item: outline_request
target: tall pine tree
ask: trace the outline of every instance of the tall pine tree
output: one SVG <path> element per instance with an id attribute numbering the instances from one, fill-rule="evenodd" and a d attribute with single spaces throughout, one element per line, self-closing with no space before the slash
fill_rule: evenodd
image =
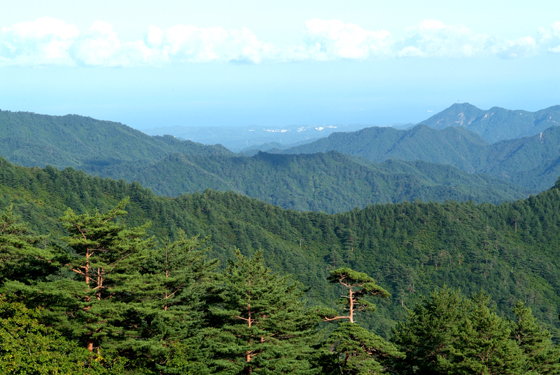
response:
<path id="1" fill-rule="evenodd" d="M 129 199 L 125 199 L 106 213 L 95 212 L 78 215 L 69 209 L 61 219 L 63 224 L 69 235 L 63 239 L 67 244 L 71 257 L 64 267 L 66 272 L 63 277 L 47 283 L 41 283 L 36 286 L 41 290 L 27 288 L 28 292 L 33 293 L 36 298 L 48 299 L 49 308 L 45 317 L 55 328 L 80 342 L 93 354 L 104 355 L 109 351 L 117 351 L 127 346 L 127 342 L 134 339 L 137 328 L 130 324 L 130 316 L 135 314 L 133 310 L 134 306 L 128 303 L 135 300 L 135 292 L 131 282 L 138 273 L 139 266 L 152 245 L 152 240 L 146 237 L 147 225 L 130 229 L 116 219 L 127 212 L 123 210 Z"/>
<path id="2" fill-rule="evenodd" d="M 530 308 L 526 307 L 520 300 L 514 307 L 515 318 L 511 323 L 511 338 L 516 341 L 525 354 L 527 361 L 525 369 L 526 373 L 543 374 L 555 374 L 560 373 L 560 349 L 552 344 L 552 335 L 546 330 L 539 326 L 534 317 Z"/>
<path id="3" fill-rule="evenodd" d="M 154 249 L 141 265 L 139 275 L 130 275 L 130 285 L 135 291 L 135 301 L 131 302 L 136 313 L 137 339 L 131 342 L 129 357 L 135 357 L 143 367 L 171 371 L 177 367 L 177 363 L 187 363 L 186 370 L 199 373 L 196 363 L 205 360 L 200 349 L 202 330 L 207 324 L 209 303 L 213 302 L 218 276 L 217 272 L 218 260 L 206 260 L 208 248 L 205 244 L 209 239 L 189 238 L 180 230 L 177 240 L 160 248 Z"/>
<path id="4" fill-rule="evenodd" d="M 312 353 L 309 343 L 313 342 L 318 320 L 315 314 L 306 308 L 302 299 L 303 293 L 297 284 L 289 278 L 274 274 L 265 266 L 261 251 L 252 258 L 246 258 L 237 250 L 235 262 L 230 261 L 224 276 L 224 288 L 221 294 L 221 303 L 211 309 L 218 325 L 208 331 L 207 339 L 211 352 L 210 368 L 212 373 L 223 374 L 317 374 L 319 369 L 313 369 L 309 360 Z"/>
<path id="5" fill-rule="evenodd" d="M 320 360 L 324 374 L 378 374 L 386 372 L 391 359 L 403 357 L 394 345 L 375 334 L 356 324 L 356 312 L 375 311 L 375 305 L 365 299 L 368 295 L 383 298 L 387 298 L 391 295 L 384 289 L 376 284 L 374 279 L 364 273 L 358 272 L 348 268 L 341 268 L 331 271 L 328 279 L 331 283 L 342 285 L 344 292 L 340 303 L 343 307 L 344 315 L 333 313 L 323 315 L 323 321 L 338 321 L 338 326 L 330 335 L 322 349 L 323 353 Z"/>
<path id="6" fill-rule="evenodd" d="M 13 212 L 13 206 L 11 205 L 4 210 L 0 215 L 0 285 L 7 280 L 18 280 L 22 282 L 28 283 L 52 272 L 56 269 L 56 255 L 61 255 L 55 253 L 46 246 L 46 236 L 38 236 L 31 232 L 27 225 L 22 221 L 20 217 Z"/>

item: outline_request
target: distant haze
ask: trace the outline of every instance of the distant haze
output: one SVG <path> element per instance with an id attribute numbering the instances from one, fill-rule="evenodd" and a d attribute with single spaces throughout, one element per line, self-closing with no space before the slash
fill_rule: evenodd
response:
<path id="1" fill-rule="evenodd" d="M 23 0 L 4 4 L 0 13 L 0 109 L 57 115 L 76 114 L 120 122 L 137 129 L 177 126 L 284 126 L 296 124 L 308 125 L 417 123 L 455 103 L 467 102 L 483 109 L 498 107 L 533 111 L 560 104 L 560 2 L 553 0 L 518 2 L 472 0 L 467 7 L 461 2 L 396 0 L 391 2 L 361 0 L 351 1 L 265 2 L 254 0 L 198 2 L 169 0 L 157 5 L 143 1 L 111 1 L 83 2 Z"/>

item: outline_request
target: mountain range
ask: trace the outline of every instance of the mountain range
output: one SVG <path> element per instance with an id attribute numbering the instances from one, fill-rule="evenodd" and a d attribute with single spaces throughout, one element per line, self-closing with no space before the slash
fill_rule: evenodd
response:
<path id="1" fill-rule="evenodd" d="M 215 155 L 209 156 L 193 156 L 174 154 L 150 166 L 118 175 L 128 181 L 137 181 L 160 195 L 174 197 L 186 192 L 202 191 L 206 189 L 235 192 L 289 209 L 304 211 L 322 211 L 328 213 L 337 213 L 377 203 L 392 203 L 415 200 L 443 202 L 447 200 L 485 202 L 495 203 L 527 197 L 530 191 L 493 177 L 481 174 L 470 174 L 453 167 L 419 161 L 413 162 L 390 160 L 380 164 L 366 162 L 335 152 L 306 155 L 280 155 L 260 153 L 252 157 Z"/>
<path id="2" fill-rule="evenodd" d="M 330 213 L 339 212 L 376 203 L 422 200 L 426 201 L 465 200 L 497 203 L 526 197 L 532 191 L 492 177 L 467 173 L 451 166 L 406 161 L 377 164 L 338 153 L 306 155 L 272 155 L 260 153 L 251 157 L 235 154 L 221 146 L 207 146 L 190 141 L 182 141 L 171 136 L 150 136 L 121 124 L 73 115 L 63 117 L 1 111 L 0 116 L 0 153 L 6 159 L 19 165 L 43 167 L 48 164 L 58 168 L 73 167 L 95 175 L 140 182 L 158 194 L 172 196 L 210 189 L 236 192 L 290 209 L 323 211 Z M 465 149 L 473 144 L 484 145 L 485 141 L 463 129 L 452 128 L 439 131 L 424 126 L 413 129 L 410 139 L 428 144 L 434 135 L 443 142 L 450 142 L 448 134 L 464 137 Z M 365 133 L 382 132 L 376 139 L 385 139 L 384 134 L 394 135 L 403 132 L 390 128 L 368 128 Z M 458 158 L 463 151 L 457 148 L 448 160 L 436 159 L 427 161 L 445 164 Z M 394 153 L 395 158 L 406 160 L 400 153 Z M 356 133 L 337 133 L 351 136 Z M 418 159 L 410 156 L 411 161 Z"/>
<path id="3" fill-rule="evenodd" d="M 136 165 L 148 165 L 174 153 L 202 155 L 215 154 L 234 154 L 222 146 L 207 146 L 189 141 L 181 141 L 171 136 L 150 136 L 120 123 L 98 120 L 88 117 L 75 115 L 57 116 L 42 115 L 28 112 L 20 112 L 0 111 L 0 148 L 2 156 L 13 162 L 23 166 L 44 166 L 49 165 L 59 168 L 72 167 L 86 170 L 128 163 Z"/>
<path id="4" fill-rule="evenodd" d="M 58 219 L 69 207 L 79 214 L 94 210 L 105 212 L 122 199 L 130 197 L 131 204 L 127 208 L 126 223 L 130 228 L 150 222 L 149 235 L 161 243 L 177 238 L 180 229 L 190 236 L 208 237 L 211 258 L 217 258 L 224 267 L 238 248 L 247 256 L 262 248 L 267 265 L 277 272 L 292 274 L 309 289 L 308 298 L 332 307 L 341 296 L 326 280 L 329 270 L 339 267 L 348 267 L 371 276 L 392 294 L 392 298 L 379 301 L 375 318 L 367 314 L 359 322 L 380 334 L 388 337 L 394 324 L 405 319 L 407 310 L 436 288 L 446 285 L 469 295 L 483 291 L 491 296 L 499 313 L 510 317 L 512 305 L 520 299 L 533 309 L 534 314 L 555 334 L 560 333 L 560 323 L 557 317 L 560 310 L 560 265 L 559 261 L 560 183 L 529 199 L 495 205 L 448 201 L 441 203 L 415 201 L 396 204 L 378 204 L 333 215 L 322 213 L 287 210 L 232 192 L 207 191 L 171 198 L 159 197 L 139 184 L 90 176 L 83 172 L 68 168 L 61 171 L 49 166 L 43 169 L 19 167 L 0 158 L 0 212 L 10 206 L 36 233 L 48 235 L 51 242 L 66 234 Z"/>
<path id="5" fill-rule="evenodd" d="M 493 107 L 488 110 L 482 110 L 468 103 L 457 103 L 425 120 L 420 123 L 427 125 L 436 129 L 442 129 L 448 127 L 461 127 L 478 134 L 488 142 L 493 143 L 504 140 L 536 135 L 552 126 L 560 126 L 560 105 L 554 106 L 534 112 L 519 110 L 510 110 L 498 107 Z"/>
<path id="6" fill-rule="evenodd" d="M 364 158 L 378 163 L 391 159 L 410 160 L 421 160 L 433 163 L 451 165 L 471 173 L 484 173 L 536 191 L 541 191 L 553 184 L 560 173 L 560 127 L 553 126 L 536 135 L 489 144 L 481 136 L 461 127 L 446 127 L 440 130 L 431 128 L 425 125 L 419 125 L 409 130 L 398 130 L 390 128 L 367 128 L 353 133 L 335 133 L 325 138 L 303 145 L 282 150 L 270 150 L 269 152 L 288 154 L 308 154 L 333 151 Z"/>
<path id="7" fill-rule="evenodd" d="M 336 297 L 327 287 L 324 277 L 329 269 L 345 265 L 372 275 L 393 294 L 394 298 L 380 305 L 382 319 L 371 322 L 371 328 L 388 335 L 396 320 L 403 318 L 406 309 L 435 287 L 446 284 L 470 294 L 484 289 L 491 294 L 504 315 L 514 300 L 530 301 L 538 318 L 560 333 L 557 319 L 560 284 L 560 266 L 557 262 L 560 183 L 549 183 L 560 175 L 560 127 L 553 126 L 536 135 L 493 143 L 459 125 L 436 130 L 422 124 L 406 131 L 392 128 L 368 128 L 352 133 L 335 133 L 326 138 L 274 154 L 261 152 L 250 157 L 232 152 L 222 146 L 208 146 L 167 136 L 150 136 L 121 124 L 74 115 L 54 116 L 0 111 L 0 152 L 7 160 L 0 158 L 0 207 L 13 207 L 38 233 L 63 234 L 57 219 L 68 206 L 81 213 L 93 209 L 106 210 L 122 198 L 131 197 L 130 225 L 140 225 L 150 219 L 154 224 L 149 233 L 162 241 L 182 229 L 189 235 L 211 236 L 212 254 L 225 264 L 237 247 L 247 254 L 265 248 L 267 262 L 277 271 L 296 274 L 299 280 L 312 289 L 311 298 L 334 304 Z"/>
<path id="8" fill-rule="evenodd" d="M 291 125 L 280 127 L 255 126 L 235 127 L 191 127 L 185 126 L 161 127 L 145 130 L 148 135 L 172 135 L 180 139 L 185 139 L 206 144 L 221 144 L 236 152 L 247 152 L 252 155 L 259 151 L 267 151 L 272 148 L 284 149 L 326 137 L 336 132 L 354 132 L 374 125 L 358 125 Z M 480 109 L 470 103 L 455 103 L 448 108 L 418 123 L 440 130 L 449 127 L 461 127 L 479 135 L 489 143 L 529 136 L 537 135 L 552 126 L 560 126 L 560 105 L 554 106 L 534 112 L 522 110 L 512 110 L 499 107 L 493 107 L 487 110 Z M 385 126 L 401 130 L 412 128 L 415 124 L 394 124 Z M 278 145 L 269 145 L 274 142 Z"/>

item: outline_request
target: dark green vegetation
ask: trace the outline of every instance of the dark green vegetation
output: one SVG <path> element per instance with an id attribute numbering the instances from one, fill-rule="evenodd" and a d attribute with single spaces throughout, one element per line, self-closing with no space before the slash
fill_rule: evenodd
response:
<path id="1" fill-rule="evenodd" d="M 281 150 L 293 147 L 312 142 L 317 139 L 313 139 L 307 140 L 299 142 L 288 144 L 283 144 L 276 142 L 270 142 L 258 145 L 252 145 L 240 150 L 240 154 L 241 153 L 247 156 L 253 156 L 261 152 L 266 152 L 270 150 L 279 149 Z"/>
<path id="2" fill-rule="evenodd" d="M 147 231 L 160 240 L 176 236 L 180 228 L 190 237 L 211 235 L 212 254 L 223 262 L 233 256 L 235 246 L 249 253 L 261 248 L 266 250 L 265 259 L 274 270 L 296 274 L 304 284 L 315 287 L 312 298 L 323 300 L 330 297 L 325 282 L 325 266 L 336 267 L 346 264 L 360 271 L 366 271 L 393 294 L 393 304 L 385 307 L 396 312 L 415 299 L 418 291 L 423 294 L 444 282 L 454 287 L 462 287 L 466 294 L 482 288 L 493 292 L 492 297 L 504 312 L 510 300 L 521 299 L 535 304 L 537 316 L 551 325 L 555 325 L 558 283 L 556 255 L 560 201 L 557 187 L 525 200 L 500 205 L 448 202 L 444 204 L 416 202 L 373 206 L 336 215 L 285 210 L 237 194 L 208 191 L 172 199 L 157 197 L 139 184 L 87 176 L 85 173 L 68 169 L 61 171 L 51 167 L 45 169 L 17 167 L 2 159 L 0 166 L 0 207 L 14 206 L 13 211 L 21 214 L 38 234 L 49 234 L 56 239 L 65 232 L 58 219 L 69 206 L 79 213 L 96 208 L 105 211 L 129 195 L 131 199 L 127 223 L 138 226 L 149 220 L 153 224 Z M 42 243 L 45 239 L 29 238 L 30 243 Z"/>
<path id="3" fill-rule="evenodd" d="M 559 332 L 560 268 L 557 259 L 560 212 L 560 185 L 524 201 L 499 205 L 466 203 L 408 203 L 379 205 L 335 215 L 285 210 L 233 193 L 207 192 L 170 199 L 158 197 L 138 184 L 91 177 L 80 171 L 18 167 L 0 160 L 0 264 L 2 268 L 0 311 L 0 365 L 4 374 L 189 373 L 254 374 L 351 374 L 368 373 L 423 374 L 428 373 L 557 374 L 560 354 L 550 339 Z M 455 291 L 459 287 L 468 298 Z"/>
<path id="4" fill-rule="evenodd" d="M 560 106 L 555 106 L 534 112 L 530 112 L 521 110 L 509 110 L 498 107 L 494 107 L 488 110 L 482 110 L 468 103 L 463 103 L 459 104 L 455 104 L 443 111 L 420 123 L 436 129 L 442 129 L 448 127 L 461 127 L 478 134 L 487 141 L 492 143 L 504 140 L 536 135 L 544 131 L 550 127 L 560 125 Z"/>
<path id="5" fill-rule="evenodd" d="M 560 127 L 555 126 L 549 128 L 538 135 L 488 144 L 479 136 L 461 127 L 448 127 L 441 130 L 432 129 L 424 125 L 419 125 L 409 130 L 398 130 L 391 128 L 369 128 L 353 133 L 335 133 L 326 138 L 304 145 L 277 152 L 288 154 L 310 153 L 336 151 L 346 154 L 361 157 L 379 163 L 389 159 L 412 160 L 421 160 L 433 163 L 452 165 L 470 173 L 483 173 L 537 191 L 541 191 L 552 185 L 560 173 Z"/>
<path id="6" fill-rule="evenodd" d="M 442 201 L 449 200 L 499 203 L 505 200 L 513 200 L 528 196 L 528 191 L 499 179 L 480 174 L 470 174 L 452 167 L 420 162 L 387 161 L 381 164 L 368 163 L 334 152 L 324 154 L 300 155 L 279 155 L 260 153 L 250 158 L 241 156 L 191 156 L 173 155 L 137 172 L 125 172 L 122 177 L 139 182 L 159 195 L 175 197 L 183 192 L 203 191 L 207 188 L 224 191 L 232 191 L 289 209 L 304 211 L 321 211 L 329 213 L 341 212 L 375 203 L 391 203 L 418 199 L 424 201 Z"/>
<path id="7" fill-rule="evenodd" d="M 122 169 L 149 165 L 173 153 L 204 155 L 213 154 L 233 154 L 222 146 L 206 146 L 188 141 L 180 141 L 170 136 L 152 137 L 122 124 L 108 121 L 102 121 L 77 115 L 55 116 L 42 115 L 26 112 L 0 111 L 0 149 L 3 157 L 18 165 L 43 167 L 49 165 L 59 168 L 72 167 L 99 174 L 100 171 L 116 167 Z M 109 171 L 100 174 L 109 175 Z"/>
<path id="8" fill-rule="evenodd" d="M 19 165 L 43 167 L 48 164 L 58 168 L 73 167 L 94 175 L 139 182 L 159 195 L 172 196 L 210 189 L 235 192 L 289 209 L 323 211 L 329 213 L 341 212 L 375 203 L 389 203 L 417 200 L 442 202 L 449 200 L 497 203 L 526 197 L 530 191 L 487 176 L 464 173 L 451 167 L 422 163 L 391 162 L 378 165 L 333 153 L 312 155 L 275 155 L 259 154 L 249 157 L 234 154 L 219 146 L 206 146 L 188 141 L 181 141 L 170 136 L 151 137 L 121 124 L 72 115 L 60 117 L 0 111 L 0 152 L 6 159 Z M 460 157 L 454 154 L 449 160 Z"/>
<path id="9" fill-rule="evenodd" d="M 335 151 L 345 154 L 357 156 L 379 163 L 389 159 L 395 159 L 412 161 L 421 160 L 432 163 L 453 165 L 461 169 L 471 172 L 475 171 L 471 159 L 487 146 L 487 142 L 477 135 L 464 129 L 451 127 L 441 130 L 436 130 L 424 125 L 419 125 L 409 130 L 399 130 L 389 127 L 375 127 L 363 129 L 357 132 L 343 133 L 335 133 L 325 138 L 303 145 L 283 150 L 279 153 L 288 154 L 313 153 Z"/>

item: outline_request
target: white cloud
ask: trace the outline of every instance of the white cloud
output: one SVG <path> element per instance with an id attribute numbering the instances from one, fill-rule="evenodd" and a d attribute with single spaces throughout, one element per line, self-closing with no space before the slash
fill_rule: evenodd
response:
<path id="1" fill-rule="evenodd" d="M 147 46 L 151 51 L 152 55 L 160 62 L 242 62 L 259 63 L 265 60 L 277 58 L 278 50 L 271 44 L 260 41 L 253 32 L 246 28 L 239 30 L 227 30 L 218 27 L 208 28 L 200 28 L 193 26 L 178 25 L 164 31 L 156 27 L 151 26 L 146 40 Z"/>
<path id="2" fill-rule="evenodd" d="M 425 20 L 413 27 L 406 29 L 407 37 L 396 41 L 390 32 L 385 30 L 366 30 L 355 24 L 334 20 L 313 19 L 306 22 L 301 41 L 294 45 L 278 46 L 262 41 L 248 28 L 229 30 L 220 27 L 202 28 L 191 25 L 179 25 L 165 29 L 150 26 L 146 35 L 141 39 L 130 41 L 121 40 L 110 23 L 95 21 L 89 30 L 80 32 L 76 26 L 68 24 L 61 20 L 47 17 L 30 22 L 21 23 L 0 29 L 0 65 L 38 66 L 45 65 L 77 65 L 111 67 L 148 66 L 162 66 L 168 64 L 226 62 L 259 63 L 265 62 L 324 61 L 342 59 L 360 61 L 381 58 L 471 58 L 485 56 L 497 56 L 503 58 L 518 58 L 548 52 L 560 53 L 560 21 L 539 30 L 535 38 L 528 36 L 513 40 L 507 40 L 475 32 L 462 25 L 448 25 L 436 20 Z"/>
<path id="3" fill-rule="evenodd" d="M 391 33 L 385 30 L 375 31 L 371 31 L 363 29 L 357 25 L 350 23 L 346 24 L 339 20 L 324 20 L 314 19 L 306 22 L 306 28 L 304 32 L 304 36 L 306 44 L 306 49 L 310 59 L 318 60 L 347 59 L 354 59 L 363 60 L 375 57 L 384 57 L 390 55 L 390 49 L 392 42 Z"/>
<path id="4" fill-rule="evenodd" d="M 484 55 L 490 52 L 493 42 L 491 37 L 485 34 L 479 34 L 475 33 L 463 25 L 448 25 L 436 20 L 424 20 L 416 26 L 407 29 L 407 38 L 396 43 L 395 48 L 399 57 L 437 57 L 452 58 L 475 57 Z"/>
<path id="5" fill-rule="evenodd" d="M 537 44 L 535 40 L 531 37 L 525 37 L 512 41 L 505 41 L 500 44 L 497 48 L 497 56 L 504 58 L 515 58 L 526 57 L 531 56 L 537 53 Z"/>
<path id="6" fill-rule="evenodd" d="M 48 64 L 67 65 L 73 63 L 68 53 L 69 49 L 79 35 L 79 31 L 76 26 L 67 24 L 64 21 L 48 17 L 44 17 L 31 22 L 18 23 L 10 27 L 6 27 L 2 28 L 0 36 L 0 62 L 10 65 L 43 65 Z"/>
<path id="7" fill-rule="evenodd" d="M 126 65 L 127 57 L 122 55 L 123 46 L 119 40 L 118 36 L 109 23 L 101 21 L 95 21 L 89 31 L 82 36 L 73 47 L 71 52 L 75 60 L 81 64 L 93 66 L 119 66 Z"/>
<path id="8" fill-rule="evenodd" d="M 539 43 L 544 50 L 548 52 L 556 53 L 560 53 L 560 22 L 554 22 L 550 28 L 539 28 Z"/>

